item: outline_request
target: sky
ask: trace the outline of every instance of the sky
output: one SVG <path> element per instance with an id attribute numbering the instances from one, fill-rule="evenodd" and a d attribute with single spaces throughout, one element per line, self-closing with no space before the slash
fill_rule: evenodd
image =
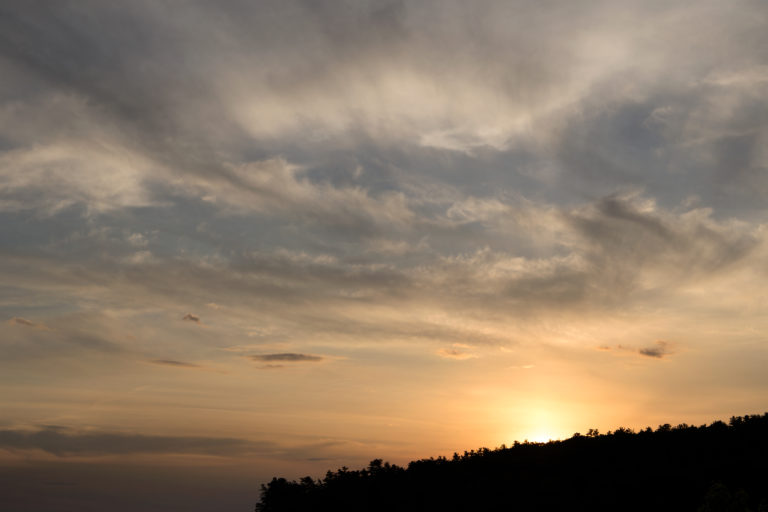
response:
<path id="1" fill-rule="evenodd" d="M 260 484 L 274 477 L 322 476 L 327 469 L 362 466 L 375 457 L 396 463 L 518 441 L 566 438 L 576 432 L 685 422 L 694 425 L 768 410 L 768 10 L 763 0 L 702 1 L 273 1 L 133 0 L 129 2 L 5 0 L 0 7 L 0 489 L 0 502 L 17 511 L 155 511 L 252 510 Z"/>

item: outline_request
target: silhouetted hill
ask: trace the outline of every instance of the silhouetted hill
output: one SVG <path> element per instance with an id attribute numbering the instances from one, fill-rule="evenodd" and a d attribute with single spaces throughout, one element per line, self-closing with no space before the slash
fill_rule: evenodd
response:
<path id="1" fill-rule="evenodd" d="M 297 482 L 276 478 L 261 488 L 261 498 L 255 509 L 261 512 L 312 511 L 331 510 L 340 511 L 633 511 L 768 512 L 768 418 L 767 414 L 731 418 L 729 424 L 720 421 L 698 427 L 683 424 L 673 427 L 668 424 L 635 432 L 625 428 L 599 435 L 596 430 L 564 440 L 545 443 L 520 443 L 491 450 L 486 448 L 454 455 L 451 459 L 442 457 L 413 461 L 405 468 L 375 460 L 363 470 L 338 469 L 319 481 L 306 477 Z"/>

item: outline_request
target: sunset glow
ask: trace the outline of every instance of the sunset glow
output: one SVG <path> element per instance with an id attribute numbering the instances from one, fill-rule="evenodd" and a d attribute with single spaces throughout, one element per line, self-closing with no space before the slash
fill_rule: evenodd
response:
<path id="1" fill-rule="evenodd" d="M 398 464 L 472 449 L 567 438 L 578 432 L 706 421 L 768 411 L 768 6 L 760 1 L 640 2 L 282 1 L 90 1 L 32 2 L 11 0 L 0 5 L 0 481 L 13 482 L 0 509 L 101 511 L 155 511 L 252 510 L 261 483 L 277 475 L 296 478 L 382 458 Z"/>

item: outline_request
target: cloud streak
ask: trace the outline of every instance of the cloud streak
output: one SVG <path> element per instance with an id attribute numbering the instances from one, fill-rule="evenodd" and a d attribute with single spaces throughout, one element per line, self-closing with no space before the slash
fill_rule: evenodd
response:
<path id="1" fill-rule="evenodd" d="M 473 353 L 457 349 L 442 348 L 438 350 L 438 354 L 443 358 L 459 360 L 465 360 L 475 358 L 479 355 Z"/>
<path id="2" fill-rule="evenodd" d="M 324 358 L 320 356 L 307 354 L 295 353 L 277 353 L 273 354 L 268 354 L 250 355 L 249 358 L 255 361 L 270 362 L 318 362 L 323 360 Z"/>
<path id="3" fill-rule="evenodd" d="M 30 327 L 37 327 L 37 324 L 27 319 L 20 317 L 14 317 L 10 319 L 6 322 L 10 325 L 16 325 Z"/>
<path id="4" fill-rule="evenodd" d="M 174 367 L 193 368 L 200 368 L 200 365 L 195 364 L 181 361 L 165 359 L 155 359 L 148 362 L 158 365 L 170 366 Z"/>
<path id="5" fill-rule="evenodd" d="M 166 453 L 216 455 L 223 456 L 236 454 L 243 451 L 254 451 L 260 448 L 259 444 L 242 439 L 230 438 L 139 435 L 119 432 L 79 432 L 59 427 L 47 427 L 39 430 L 0 430 L 0 447 L 13 450 L 41 450 L 62 457 L 80 455 L 92 456 L 101 455 L 122 455 L 146 453 Z"/>

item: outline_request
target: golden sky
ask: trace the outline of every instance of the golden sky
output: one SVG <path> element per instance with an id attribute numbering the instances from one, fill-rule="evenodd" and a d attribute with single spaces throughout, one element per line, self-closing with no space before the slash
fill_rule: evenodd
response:
<path id="1" fill-rule="evenodd" d="M 50 510 L 97 510 L 118 497 L 115 510 L 209 510 L 213 504 L 251 510 L 260 483 L 276 475 L 296 477 L 383 458 L 396 463 L 526 439 L 540 441 L 588 431 L 684 422 L 696 424 L 768 410 L 767 331 L 768 245 L 768 9 L 763 1 L 638 2 L 264 1 L 11 2 L 0 6 L 0 410 L 0 474 L 13 507 L 47 497 Z"/>

